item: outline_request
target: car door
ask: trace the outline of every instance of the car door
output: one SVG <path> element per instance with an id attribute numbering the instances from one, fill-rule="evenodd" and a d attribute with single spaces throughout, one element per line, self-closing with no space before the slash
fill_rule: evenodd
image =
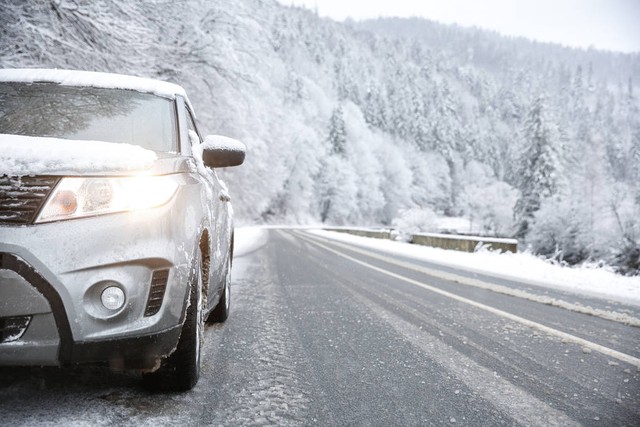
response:
<path id="1" fill-rule="evenodd" d="M 205 167 L 207 173 L 201 173 L 206 185 L 210 187 L 212 196 L 212 200 L 209 199 L 211 216 L 210 223 L 212 228 L 210 238 L 211 242 L 210 253 L 210 265 L 207 300 L 212 301 L 216 298 L 225 277 L 231 237 L 230 200 L 227 187 L 218 177 L 216 171 L 212 168 Z M 191 144 L 201 144 L 203 140 L 198 130 L 192 113 L 188 107 L 186 109 L 187 122 Z"/>

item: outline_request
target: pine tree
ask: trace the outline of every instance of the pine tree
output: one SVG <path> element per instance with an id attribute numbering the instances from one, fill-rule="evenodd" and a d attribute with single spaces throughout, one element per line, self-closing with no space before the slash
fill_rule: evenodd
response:
<path id="1" fill-rule="evenodd" d="M 559 187 L 560 161 L 556 146 L 557 134 L 552 123 L 547 116 L 546 97 L 538 96 L 534 101 L 528 114 L 523 133 L 524 148 L 520 157 L 517 181 L 521 194 L 516 204 L 514 213 L 517 223 L 516 237 L 523 238 L 527 235 L 532 220 L 536 212 L 540 209 L 542 200 L 557 194 Z"/>
<path id="2" fill-rule="evenodd" d="M 388 115 L 387 108 L 384 97 L 380 93 L 379 89 L 375 86 L 370 86 L 366 93 L 364 101 L 364 109 L 363 111 L 366 122 L 373 128 L 377 128 L 382 130 L 386 130 L 388 121 L 387 119 Z"/>
<path id="3" fill-rule="evenodd" d="M 591 92 L 593 92 L 595 88 L 593 82 L 593 66 L 592 62 L 589 62 L 588 68 L 587 79 L 587 89 Z"/>
<path id="4" fill-rule="evenodd" d="M 635 196 L 636 204 L 640 207 L 640 119 L 636 119 L 634 128 L 632 129 L 630 153 L 629 154 L 631 166 L 631 180 L 633 187 L 635 190 Z"/>
<path id="5" fill-rule="evenodd" d="M 425 106 L 423 101 L 418 91 L 414 91 L 411 98 L 412 104 L 412 118 L 410 124 L 410 132 L 415 144 L 419 150 L 426 151 L 428 142 L 428 125 L 426 117 Z"/>
<path id="6" fill-rule="evenodd" d="M 445 81 L 442 87 L 437 89 L 435 99 L 436 110 L 432 116 L 430 125 L 431 129 L 431 143 L 434 150 L 444 158 L 449 169 L 450 185 L 450 194 L 448 206 L 445 209 L 445 214 L 452 216 L 456 216 L 460 214 L 460 208 L 459 197 L 461 193 L 461 186 L 458 163 L 461 140 L 458 110 L 448 86 Z"/>
<path id="7" fill-rule="evenodd" d="M 334 110 L 330 119 L 329 140 L 332 154 L 344 156 L 346 151 L 347 138 L 343 110 L 341 105 L 338 105 Z"/>

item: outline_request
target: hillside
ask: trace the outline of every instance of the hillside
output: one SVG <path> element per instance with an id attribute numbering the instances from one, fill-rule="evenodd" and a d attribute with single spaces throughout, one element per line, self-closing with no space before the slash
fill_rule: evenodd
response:
<path id="1" fill-rule="evenodd" d="M 536 252 L 570 262 L 604 259 L 628 272 L 638 268 L 640 245 L 640 122 L 639 106 L 640 56 L 573 49 L 503 37 L 490 32 L 446 26 L 427 21 L 395 19 L 343 24 L 320 18 L 308 10 L 281 6 L 272 0 L 243 0 L 231 2 L 192 1 L 181 3 L 160 0 L 132 3 L 124 0 L 85 2 L 75 0 L 32 2 L 9 0 L 0 12 L 0 67 L 55 67 L 118 72 L 174 81 L 186 87 L 206 133 L 221 133 L 244 140 L 249 149 L 247 166 L 222 173 L 232 184 L 236 212 L 240 222 L 379 224 L 427 228 L 434 214 L 463 215 L 472 218 L 486 234 L 515 235 L 529 243 Z"/>

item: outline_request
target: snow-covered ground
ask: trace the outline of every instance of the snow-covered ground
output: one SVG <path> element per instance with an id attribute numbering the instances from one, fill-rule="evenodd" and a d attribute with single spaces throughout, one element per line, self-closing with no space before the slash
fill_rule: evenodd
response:
<path id="1" fill-rule="evenodd" d="M 246 255 L 258 249 L 266 243 L 267 235 L 267 230 L 265 227 L 257 226 L 245 226 L 241 227 L 236 227 L 234 234 L 235 238 L 234 243 L 234 258 L 238 258 Z"/>
<path id="2" fill-rule="evenodd" d="M 590 268 L 586 267 L 572 268 L 552 264 L 529 253 L 501 253 L 486 251 L 475 253 L 467 253 L 415 245 L 392 241 L 360 237 L 342 233 L 319 230 L 310 230 L 311 233 L 336 240 L 371 248 L 474 272 L 485 273 L 502 278 L 515 280 L 540 286 L 563 290 L 579 294 L 604 298 L 640 306 L 640 277 L 624 277 L 602 268 Z"/>

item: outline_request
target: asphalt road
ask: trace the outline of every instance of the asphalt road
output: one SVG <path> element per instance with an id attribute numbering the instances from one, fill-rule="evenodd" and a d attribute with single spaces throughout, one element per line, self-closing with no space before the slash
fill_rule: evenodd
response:
<path id="1" fill-rule="evenodd" d="M 640 328 L 474 286 L 473 280 L 537 292 L 571 302 L 582 301 L 565 293 L 534 289 L 526 285 L 442 268 L 438 266 L 329 241 L 301 231 L 271 229 L 266 245 L 235 261 L 232 310 L 228 323 L 208 327 L 205 333 L 204 364 L 201 380 L 193 391 L 180 394 L 151 394 L 142 389 L 135 374 L 116 374 L 102 368 L 0 368 L 0 425 L 7 425 L 320 425 L 540 425 L 639 426 L 640 422 Z M 590 299 L 590 306 L 636 315 L 639 308 Z"/>

